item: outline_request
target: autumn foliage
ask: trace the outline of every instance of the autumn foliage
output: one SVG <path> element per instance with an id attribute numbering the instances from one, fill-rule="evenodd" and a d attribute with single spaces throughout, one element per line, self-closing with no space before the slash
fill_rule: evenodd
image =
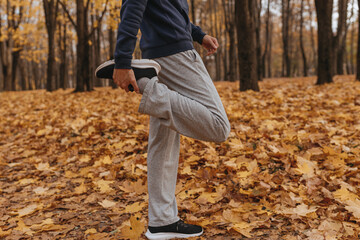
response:
<path id="1" fill-rule="evenodd" d="M 176 193 L 180 216 L 188 222 L 202 225 L 206 229 L 202 239 L 358 239 L 360 231 L 360 169 L 360 82 L 355 82 L 353 77 L 337 76 L 334 83 L 315 87 L 316 78 L 286 79 L 268 79 L 260 83 L 261 92 L 239 92 L 237 83 L 216 82 L 233 129 L 227 142 L 220 144 L 203 142 L 183 137 L 182 142 L 177 189 Z M 6 92 L 0 94 L 0 239 L 143 239 L 147 223 L 147 207 L 146 164 L 148 129 L 148 116 L 137 114 L 139 96 L 108 88 L 99 88 L 92 92 L 71 94 L 71 90 L 59 90 L 51 93 L 41 90 L 26 92 Z"/>

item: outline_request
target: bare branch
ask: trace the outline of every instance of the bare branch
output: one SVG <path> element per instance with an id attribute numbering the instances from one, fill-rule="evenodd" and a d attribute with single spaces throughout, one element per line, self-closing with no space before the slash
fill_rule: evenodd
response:
<path id="1" fill-rule="evenodd" d="M 107 10 L 108 0 L 106 0 L 105 7 L 99 19 L 98 18 L 98 23 L 97 27 L 93 27 L 93 28 L 88 36 L 89 39 L 93 34 L 94 34 L 95 30 L 99 28 L 100 24 L 101 23 L 104 16 Z"/>
<path id="2" fill-rule="evenodd" d="M 66 6 L 63 2 L 59 0 L 59 3 L 62 7 L 66 14 L 67 14 L 68 18 L 74 27 L 76 29 L 77 29 L 77 25 L 71 16 L 67 8 L 66 7 Z"/>

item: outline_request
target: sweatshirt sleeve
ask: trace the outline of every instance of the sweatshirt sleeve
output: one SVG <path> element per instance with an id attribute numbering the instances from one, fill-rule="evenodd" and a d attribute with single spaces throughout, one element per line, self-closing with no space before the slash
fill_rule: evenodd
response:
<path id="1" fill-rule="evenodd" d="M 199 26 L 195 26 L 192 22 L 191 24 L 192 32 L 192 36 L 193 40 L 199 43 L 200 44 L 202 44 L 203 39 L 206 34 L 205 34 Z"/>
<path id="2" fill-rule="evenodd" d="M 123 0 L 123 4 L 121 8 L 121 21 L 118 27 L 117 39 L 115 51 L 114 55 L 115 61 L 115 69 L 131 69 L 131 65 L 132 55 L 134 51 L 137 39 L 137 35 L 141 24 L 148 0 Z"/>

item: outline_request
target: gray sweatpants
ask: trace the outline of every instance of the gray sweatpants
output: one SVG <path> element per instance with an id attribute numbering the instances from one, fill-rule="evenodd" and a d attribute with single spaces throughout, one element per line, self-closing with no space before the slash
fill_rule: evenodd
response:
<path id="1" fill-rule="evenodd" d="M 161 65 L 161 70 L 158 77 L 153 78 L 146 84 L 139 108 L 139 112 L 150 115 L 150 124 L 147 161 L 148 169 L 149 217 L 149 226 L 157 227 L 170 224 L 179 220 L 175 193 L 180 145 L 180 134 L 200 140 L 218 142 L 226 141 L 230 131 L 230 125 L 225 111 L 216 89 L 199 55 L 194 49 L 169 56 L 153 59 Z"/>

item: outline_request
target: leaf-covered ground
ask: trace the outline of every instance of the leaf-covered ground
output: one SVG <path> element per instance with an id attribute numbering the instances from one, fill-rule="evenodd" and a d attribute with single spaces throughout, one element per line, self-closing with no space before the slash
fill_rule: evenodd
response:
<path id="1" fill-rule="evenodd" d="M 227 142 L 220 144 L 203 142 L 183 137 L 182 142 L 177 190 L 180 217 L 187 221 L 205 226 L 205 233 L 200 239 L 273 239 L 300 240 L 359 239 L 360 232 L 360 82 L 355 82 L 353 77 L 337 77 L 334 84 L 315 86 L 315 78 L 287 79 L 269 79 L 261 83 L 261 92 L 238 92 L 238 83 L 216 83 L 231 122 L 232 131 Z M 144 239 L 147 221 L 147 209 L 146 166 L 148 117 L 137 113 L 140 96 L 104 87 L 93 92 L 72 94 L 71 90 L 49 93 L 41 91 L 0 93 L 0 239 Z"/>

